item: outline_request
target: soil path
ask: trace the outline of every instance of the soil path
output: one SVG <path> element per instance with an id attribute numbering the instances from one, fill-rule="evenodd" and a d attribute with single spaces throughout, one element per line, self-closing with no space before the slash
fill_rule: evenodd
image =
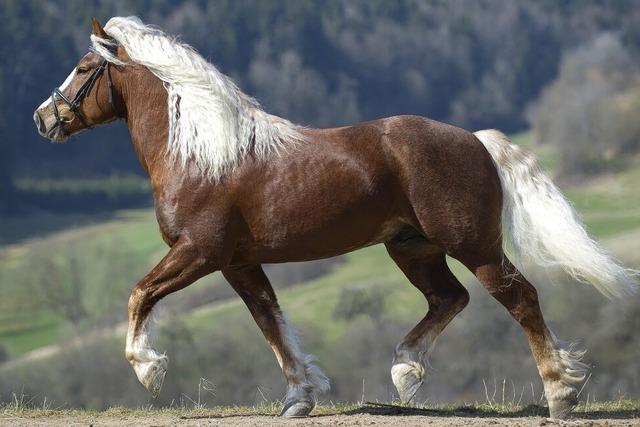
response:
<path id="1" fill-rule="evenodd" d="M 496 427 L 503 426 L 523 427 L 542 426 L 605 426 L 609 427 L 626 426 L 640 426 L 640 419 L 578 419 L 567 421 L 558 421 L 540 417 L 451 417 L 416 415 L 378 415 L 366 414 L 314 416 L 302 419 L 284 419 L 272 416 L 251 415 L 201 416 L 183 416 L 167 414 L 155 414 L 150 416 L 138 415 L 59 416 L 37 417 L 8 417 L 0 415 L 0 426 L 51 426 L 55 425 L 78 426 L 204 426 L 303 426 L 307 427 L 334 426 L 348 427 L 353 426 L 439 426 L 446 427 L 469 426 L 475 427 L 486 426 Z"/>

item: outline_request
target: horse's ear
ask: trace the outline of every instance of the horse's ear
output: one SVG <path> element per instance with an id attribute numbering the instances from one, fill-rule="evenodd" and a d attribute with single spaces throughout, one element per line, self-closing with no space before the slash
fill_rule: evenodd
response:
<path id="1" fill-rule="evenodd" d="M 109 37 L 100 23 L 95 16 L 92 19 L 92 24 L 93 34 L 101 38 L 107 38 Z"/>

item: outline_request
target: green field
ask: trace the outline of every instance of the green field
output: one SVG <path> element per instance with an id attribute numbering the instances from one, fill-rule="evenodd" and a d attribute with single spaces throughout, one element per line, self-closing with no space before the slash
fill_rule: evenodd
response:
<path id="1" fill-rule="evenodd" d="M 65 263 L 71 256 L 83 264 L 84 269 L 81 277 L 77 278 L 86 289 L 84 293 L 89 300 L 88 306 L 100 311 L 100 307 L 106 301 L 121 300 L 126 306 L 126 295 L 135 280 L 145 274 L 146 270 L 161 258 L 165 246 L 159 236 L 153 212 L 149 210 L 120 211 L 106 222 L 56 232 L 44 238 L 30 240 L 25 243 L 6 246 L 0 254 L 0 341 L 14 356 L 56 342 L 64 331 L 65 323 L 58 313 L 47 308 L 46 296 L 34 294 L 33 280 L 48 279 L 42 274 L 33 274 L 46 257 L 46 263 L 59 267 L 61 280 L 71 280 L 69 271 L 65 271 Z M 31 222 L 33 218 L 27 218 L 24 223 L 14 220 L 17 229 L 29 227 L 25 222 Z M 43 227 L 47 231 L 57 227 L 47 221 Z M 112 265 L 120 265 L 119 271 L 112 271 Z M 61 221 L 66 223 L 68 218 L 61 216 Z M 31 223 L 31 227 L 38 227 L 37 223 Z"/>

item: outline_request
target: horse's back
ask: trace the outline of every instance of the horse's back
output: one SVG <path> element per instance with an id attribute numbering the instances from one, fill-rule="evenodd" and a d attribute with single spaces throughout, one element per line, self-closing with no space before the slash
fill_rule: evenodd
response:
<path id="1" fill-rule="evenodd" d="M 239 244 L 244 255 L 273 262 L 300 256 L 309 259 L 335 255 L 367 245 L 386 241 L 406 225 L 412 226 L 429 237 L 449 245 L 462 241 L 470 228 L 474 234 L 482 224 L 494 227 L 498 224 L 501 204 L 499 184 L 491 159 L 481 143 L 470 133 L 459 128 L 417 116 L 397 116 L 338 128 L 305 130 L 306 140 L 266 164 L 250 164 L 236 180 L 234 194 L 248 232 Z M 492 218 L 484 218 L 488 208 Z"/>
<path id="2" fill-rule="evenodd" d="M 502 194 L 498 174 L 492 159 L 485 147 L 471 132 L 455 126 L 418 116 L 395 116 L 333 130 L 343 136 L 343 144 L 369 144 L 368 154 L 383 163 L 386 171 L 394 176 L 394 187 L 402 192 L 413 217 L 414 225 L 426 234 L 428 238 L 438 241 L 452 251 L 472 241 L 486 240 L 499 241 L 502 204 Z M 400 196 L 394 200 L 404 200 Z"/>

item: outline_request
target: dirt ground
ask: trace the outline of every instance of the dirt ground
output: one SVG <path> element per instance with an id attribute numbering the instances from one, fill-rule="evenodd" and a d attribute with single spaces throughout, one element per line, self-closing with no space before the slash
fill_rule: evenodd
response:
<path id="1" fill-rule="evenodd" d="M 568 421 L 557 421 L 539 417 L 472 417 L 413 415 L 387 415 L 355 414 L 323 415 L 300 419 L 284 419 L 272 416 L 249 415 L 199 416 L 181 416 L 169 414 L 155 414 L 148 417 L 138 415 L 120 416 L 109 415 L 87 416 L 8 417 L 0 415 L 0 426 L 51 426 L 55 425 L 76 426 L 239 426 L 358 426 L 440 426 L 448 427 L 465 426 L 512 426 L 516 427 L 547 426 L 640 426 L 640 419 L 576 419 Z"/>
<path id="2" fill-rule="evenodd" d="M 338 426 L 441 426 L 445 427 L 468 426 L 512 426 L 516 427 L 545 426 L 640 426 L 640 402 L 624 402 L 620 401 L 579 407 L 569 421 L 550 420 L 543 415 L 549 414 L 547 408 L 536 406 L 499 408 L 479 405 L 452 407 L 412 407 L 370 402 L 362 404 L 352 404 L 317 407 L 310 418 L 286 419 L 275 416 L 279 410 L 278 405 L 255 407 L 216 407 L 208 409 L 140 409 L 112 408 L 105 411 L 61 410 L 10 410 L 0 411 L 0 426 L 51 426 L 55 425 L 78 426 L 208 426 L 303 426 L 307 427 Z"/>
<path id="3" fill-rule="evenodd" d="M 479 404 L 458 406 L 411 406 L 373 402 L 318 405 L 309 418 L 287 419 L 276 417 L 281 405 L 274 403 L 250 407 L 234 406 L 220 406 L 200 409 L 183 407 L 163 408 L 137 408 L 114 407 L 102 411 L 75 409 L 52 409 L 8 405 L 0 408 L 0 426 L 141 426 L 145 427 L 158 426 L 288 426 L 320 427 L 325 426 L 441 426 L 445 427 L 468 426 L 513 426 L 517 427 L 558 426 L 640 426 L 640 401 L 622 401 L 581 404 L 577 408 L 569 421 L 552 420 L 545 417 L 548 413 L 548 409 L 539 405 L 520 406 Z"/>

